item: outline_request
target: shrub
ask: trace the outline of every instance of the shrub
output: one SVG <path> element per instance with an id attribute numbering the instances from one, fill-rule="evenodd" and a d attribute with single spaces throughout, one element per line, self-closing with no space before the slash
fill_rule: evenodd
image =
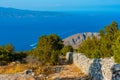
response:
<path id="1" fill-rule="evenodd" d="M 116 63 L 120 63 L 120 32 L 119 30 L 117 34 L 119 35 L 117 39 L 115 41 L 113 46 L 112 47 L 113 53 L 114 51 L 114 56 L 113 56 Z"/>
<path id="2" fill-rule="evenodd" d="M 61 51 L 63 53 L 61 54 L 65 56 L 67 52 L 73 52 L 73 47 L 71 46 L 64 46 Z"/>
<path id="3" fill-rule="evenodd" d="M 92 58 L 102 58 L 114 56 L 115 62 L 120 63 L 120 57 L 119 59 L 120 51 L 120 38 L 117 37 L 120 37 L 120 31 L 118 29 L 118 24 L 116 22 L 112 22 L 110 25 L 106 26 L 105 26 L 104 30 L 100 30 L 100 32 L 98 37 L 94 37 L 94 35 L 92 38 L 88 37 L 87 40 L 86 40 L 80 44 L 79 49 L 78 47 L 79 52 L 84 53 L 87 57 Z"/>

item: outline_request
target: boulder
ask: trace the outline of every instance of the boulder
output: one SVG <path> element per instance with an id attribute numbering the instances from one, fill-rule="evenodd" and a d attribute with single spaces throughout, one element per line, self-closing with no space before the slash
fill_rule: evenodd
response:
<path id="1" fill-rule="evenodd" d="M 71 63 L 69 64 L 73 63 L 73 52 L 68 52 L 66 58 L 68 63 Z"/>

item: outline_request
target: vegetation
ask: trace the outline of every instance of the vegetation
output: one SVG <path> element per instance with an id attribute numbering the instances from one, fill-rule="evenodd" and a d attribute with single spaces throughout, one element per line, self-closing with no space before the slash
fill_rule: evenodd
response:
<path id="1" fill-rule="evenodd" d="M 92 58 L 100 58 L 100 55 L 99 52 L 100 54 L 99 50 L 99 46 L 97 45 L 101 44 L 98 42 L 100 42 L 98 38 L 97 37 L 93 37 L 93 38 L 88 37 L 87 40 L 86 40 L 80 45 L 78 50 L 80 51 L 78 52 L 84 53 L 87 57 Z"/>
<path id="2" fill-rule="evenodd" d="M 14 47 L 10 44 L 6 44 L 8 45 L 0 46 L 0 65 L 5 65 L 13 61 L 19 61 L 17 60 L 22 61 L 23 61 L 23 57 L 24 58 L 27 56 L 26 53 L 22 52 L 16 52 L 14 51 Z"/>
<path id="3" fill-rule="evenodd" d="M 4 73 L 10 73 L 20 72 L 26 69 L 33 69 L 36 74 L 48 72 L 48 73 L 52 71 L 53 70 L 47 69 L 51 67 L 48 66 L 55 65 L 59 64 L 59 59 L 61 55 L 63 55 L 65 56 L 67 52 L 73 52 L 74 50 L 72 46 L 64 46 L 61 38 L 55 34 L 50 34 L 52 35 L 47 35 L 41 36 L 38 40 L 38 42 L 36 48 L 29 51 L 21 52 L 16 52 L 14 51 L 14 47 L 10 44 L 5 45 L 1 46 L 0 47 L 0 65 L 5 65 L 9 64 L 9 66 L 11 62 L 22 61 L 19 63 L 23 63 L 25 64 L 20 64 L 14 65 L 14 67 L 9 69 L 9 70 L 4 67 L 4 69 L 0 68 L 1 69 L 0 73 L 3 73 L 4 70 Z M 91 37 L 87 37 L 87 39 L 80 44 L 78 50 L 75 50 L 86 55 L 87 57 L 92 58 L 97 58 L 114 57 L 116 63 L 120 63 L 120 30 L 118 29 L 118 25 L 116 22 L 112 22 L 110 25 L 106 26 L 105 26 L 104 30 L 100 30 L 99 35 L 98 37 L 93 36 L 91 39 Z M 11 67 L 10 65 L 9 67 Z"/>
<path id="4" fill-rule="evenodd" d="M 64 46 L 62 40 L 63 39 L 61 39 L 55 34 L 50 34 L 52 35 L 45 36 L 41 36 L 38 41 L 37 47 L 31 51 L 30 52 L 29 54 L 36 57 L 36 58 L 40 58 L 38 59 L 43 63 L 41 64 L 49 63 L 53 65 L 58 64 L 59 58 L 59 56 L 61 52 L 60 51 L 63 47 Z"/>
<path id="5" fill-rule="evenodd" d="M 79 44 L 79 48 L 78 51 L 85 54 L 87 57 L 92 58 L 102 58 L 115 56 L 114 57 L 116 63 L 120 63 L 120 30 L 118 29 L 118 25 L 114 20 L 110 25 L 106 26 L 105 26 L 104 30 L 100 30 L 99 35 L 98 37 L 91 37 L 93 38 L 88 37 L 80 46 Z"/>
<path id="6" fill-rule="evenodd" d="M 21 64 L 16 66 L 14 64 L 14 71 L 13 69 L 11 66 L 8 71 L 8 69 L 4 69 L 0 70 L 5 72 L 3 73 L 9 73 L 22 72 L 20 71 L 25 70 L 23 69 L 18 69 L 18 67 L 20 68 L 25 67 L 26 70 L 27 68 L 29 69 L 33 69 L 36 74 L 43 73 L 44 73 L 44 70 L 42 69 L 46 69 L 46 66 L 56 65 L 59 64 L 59 58 L 61 54 L 61 51 L 65 51 L 63 53 L 68 51 L 70 51 L 68 50 L 73 51 L 72 47 L 70 46 L 64 47 L 63 42 L 61 38 L 55 34 L 50 34 L 52 35 L 45 35 L 40 37 L 38 41 L 38 43 L 36 47 L 36 48 L 29 51 L 21 52 L 16 52 L 15 53 L 14 48 L 11 44 L 3 45 L 5 46 L 0 46 L 0 65 L 7 65 L 8 63 L 8 67 L 9 66 L 11 62 L 22 61 L 19 63 L 23 63 L 25 64 Z M 50 72 L 49 69 L 48 72 Z M 24 66 L 26 65 L 27 67 Z M 4 72 L 0 72 L 1 73 L 2 73 Z M 12 72 L 11 71 L 12 70 L 13 70 Z"/>
<path id="7" fill-rule="evenodd" d="M 13 64 L 15 65 L 10 65 L 6 66 L 2 67 L 4 66 L 0 67 L 0 74 L 13 74 L 18 72 L 22 72 L 26 70 L 27 69 L 29 68 L 24 64 Z M 11 62 L 11 64 L 12 64 L 12 63 Z"/>
<path id="8" fill-rule="evenodd" d="M 62 55 L 64 55 L 65 56 L 67 52 L 73 52 L 74 51 L 72 46 L 67 45 L 69 46 L 64 46 L 61 51 Z"/>
<path id="9" fill-rule="evenodd" d="M 115 39 L 114 43 L 112 47 L 112 51 L 113 49 L 114 55 L 113 56 L 116 63 L 120 63 L 120 31 L 118 31 L 115 36 L 116 37 L 116 41 Z"/>

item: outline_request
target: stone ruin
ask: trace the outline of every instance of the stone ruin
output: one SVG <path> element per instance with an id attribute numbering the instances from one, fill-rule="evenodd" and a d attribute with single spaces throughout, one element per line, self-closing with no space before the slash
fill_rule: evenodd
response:
<path id="1" fill-rule="evenodd" d="M 76 53 L 68 52 L 66 56 L 67 61 L 70 63 L 71 63 L 73 62 L 77 67 L 81 69 L 82 72 L 90 77 L 90 80 L 120 80 L 120 64 L 116 64 L 114 61 L 113 57 L 109 58 L 92 59 L 87 58 L 85 55 L 78 53 Z"/>

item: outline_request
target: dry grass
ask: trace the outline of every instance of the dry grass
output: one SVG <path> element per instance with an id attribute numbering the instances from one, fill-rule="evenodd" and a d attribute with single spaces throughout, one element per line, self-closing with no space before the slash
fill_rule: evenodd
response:
<path id="1" fill-rule="evenodd" d="M 12 65 L 5 66 L 1 66 L 0 69 L 0 74 L 12 74 L 20 72 L 22 72 L 28 68 L 25 64 L 16 64 L 14 65 L 10 66 Z"/>

